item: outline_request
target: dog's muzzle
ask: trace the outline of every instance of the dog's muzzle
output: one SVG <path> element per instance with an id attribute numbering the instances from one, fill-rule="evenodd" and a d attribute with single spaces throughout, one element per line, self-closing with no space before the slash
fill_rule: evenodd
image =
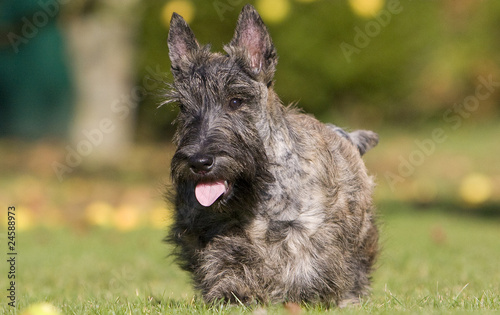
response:
<path id="1" fill-rule="evenodd" d="M 203 179 L 195 186 L 195 194 L 196 198 L 201 205 L 205 207 L 209 207 L 218 199 L 228 191 L 228 183 L 224 180 L 219 180 L 203 181 Z M 198 154 L 188 159 L 189 166 L 191 171 L 196 174 L 204 177 L 210 173 L 214 167 L 215 163 L 215 157 L 205 154 Z"/>

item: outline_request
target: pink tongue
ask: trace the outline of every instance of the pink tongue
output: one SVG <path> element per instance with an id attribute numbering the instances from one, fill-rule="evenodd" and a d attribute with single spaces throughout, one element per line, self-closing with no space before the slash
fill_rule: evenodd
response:
<path id="1" fill-rule="evenodd" d="M 207 183 L 200 183 L 196 186 L 195 190 L 195 194 L 198 201 L 203 206 L 207 207 L 213 204 L 226 190 L 225 186 L 224 181 L 217 181 L 219 182 Z"/>

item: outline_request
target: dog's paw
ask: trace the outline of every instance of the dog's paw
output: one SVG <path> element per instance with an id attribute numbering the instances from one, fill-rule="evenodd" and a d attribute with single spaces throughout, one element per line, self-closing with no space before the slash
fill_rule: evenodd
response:
<path id="1" fill-rule="evenodd" d="M 338 307 L 341 308 L 360 306 L 360 301 L 358 297 L 349 297 L 343 299 L 338 303 Z"/>
<path id="2" fill-rule="evenodd" d="M 224 303 L 239 305 L 250 305 L 257 301 L 250 292 L 251 291 L 240 288 L 239 289 L 231 288 L 233 289 L 216 287 L 209 291 L 204 297 L 206 301 L 210 302 L 221 301 Z"/>

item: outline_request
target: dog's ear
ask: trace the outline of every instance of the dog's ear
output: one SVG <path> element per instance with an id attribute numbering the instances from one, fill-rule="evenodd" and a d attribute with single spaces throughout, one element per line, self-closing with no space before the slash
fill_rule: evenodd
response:
<path id="1" fill-rule="evenodd" d="M 174 12 L 171 19 L 169 33 L 167 43 L 168 41 L 169 55 L 171 62 L 173 68 L 177 68 L 181 59 L 184 58 L 198 49 L 199 45 L 192 31 L 184 19 L 178 14 Z"/>
<path id="2" fill-rule="evenodd" d="M 237 24 L 233 38 L 229 44 L 225 49 L 229 52 L 234 50 L 234 48 L 242 48 L 246 53 L 246 60 L 252 71 L 260 76 L 265 80 L 271 81 L 273 77 L 277 62 L 277 54 L 271 39 L 269 33 L 260 16 L 253 6 L 247 4 L 242 10 L 239 16 Z"/>

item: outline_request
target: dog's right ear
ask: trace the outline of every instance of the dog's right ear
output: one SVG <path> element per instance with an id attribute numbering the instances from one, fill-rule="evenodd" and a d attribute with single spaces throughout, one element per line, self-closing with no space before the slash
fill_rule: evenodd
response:
<path id="1" fill-rule="evenodd" d="M 178 68 L 180 61 L 184 58 L 191 54 L 199 48 L 199 45 L 192 31 L 184 19 L 178 14 L 174 12 L 171 19 L 169 33 L 167 43 L 168 41 L 169 55 L 173 69 Z"/>

